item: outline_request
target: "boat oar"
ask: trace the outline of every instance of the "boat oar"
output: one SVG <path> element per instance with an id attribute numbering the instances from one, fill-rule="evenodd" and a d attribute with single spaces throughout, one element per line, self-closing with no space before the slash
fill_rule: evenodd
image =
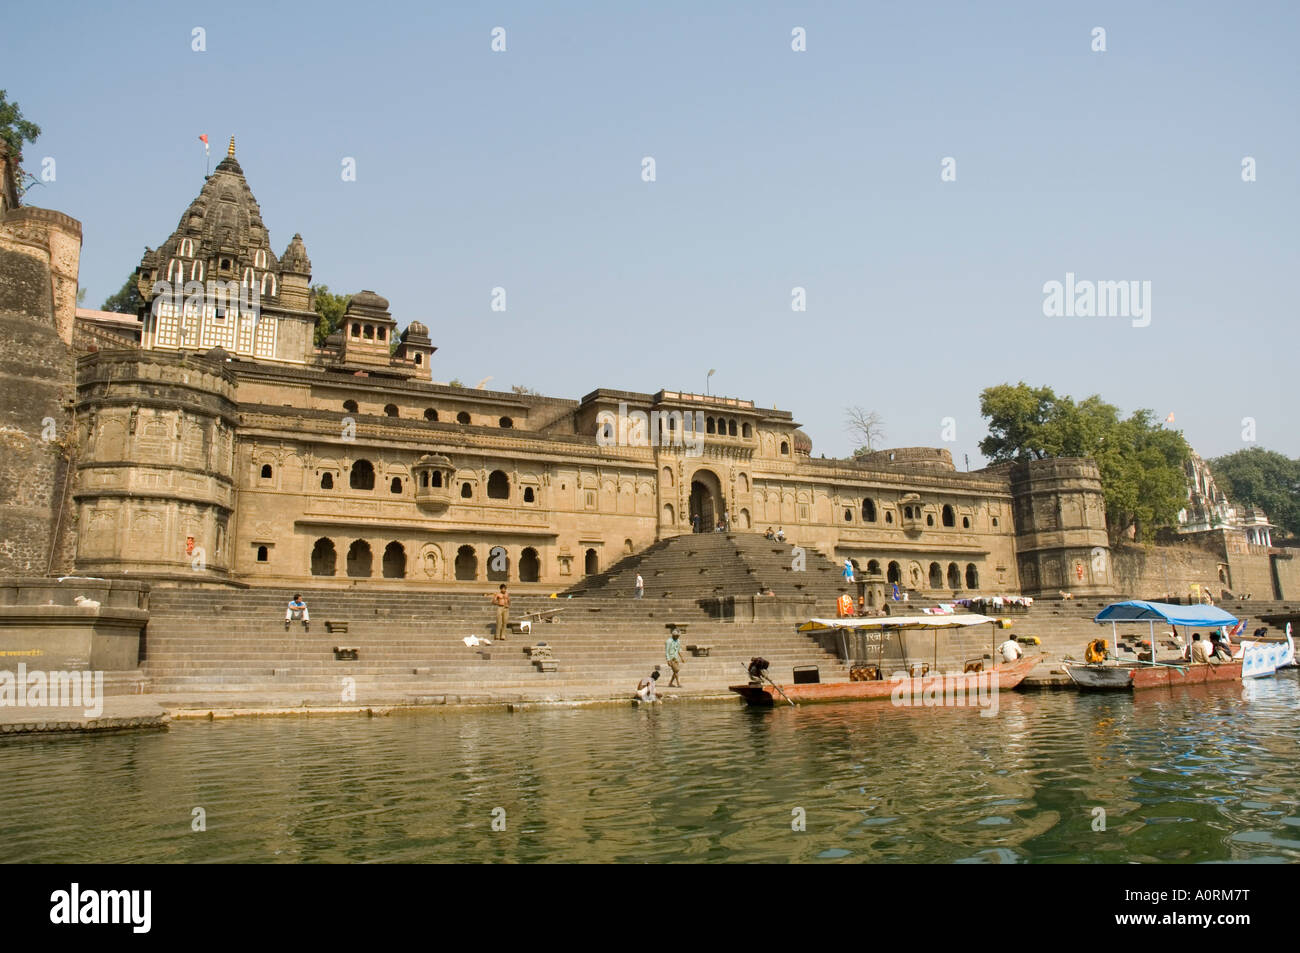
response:
<path id="1" fill-rule="evenodd" d="M 792 707 L 797 707 L 796 705 L 777 684 L 762 672 L 759 672 L 759 677 L 763 680 L 768 682 Z M 749 671 L 748 666 L 742 664 L 748 675 Z"/>

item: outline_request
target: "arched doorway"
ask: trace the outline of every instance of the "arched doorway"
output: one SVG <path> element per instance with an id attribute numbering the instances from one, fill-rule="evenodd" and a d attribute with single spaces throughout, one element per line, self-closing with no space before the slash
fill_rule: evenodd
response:
<path id="1" fill-rule="evenodd" d="M 372 552 L 368 542 L 361 540 L 355 540 L 348 550 L 346 565 L 348 576 L 366 578 L 372 576 Z"/>
<path id="2" fill-rule="evenodd" d="M 334 576 L 336 569 L 336 551 L 333 541 L 327 538 L 320 538 L 315 542 L 311 557 L 311 574 L 319 576 Z"/>
<path id="3" fill-rule="evenodd" d="M 477 578 L 477 556 L 473 546 L 463 545 L 457 551 L 454 563 L 454 575 L 457 580 L 473 580 Z"/>
<path id="4" fill-rule="evenodd" d="M 584 573 L 587 575 L 593 575 L 599 573 L 599 559 L 597 551 L 593 548 L 586 549 L 584 560 Z"/>
<path id="5" fill-rule="evenodd" d="M 385 549 L 382 560 L 382 573 L 384 578 L 404 578 L 406 574 L 406 555 L 404 547 L 399 542 L 390 542 Z"/>
<path id="6" fill-rule="evenodd" d="M 519 582 L 538 582 L 540 569 L 540 561 L 536 550 L 531 547 L 526 547 L 521 551 L 519 562 Z"/>
<path id="7" fill-rule="evenodd" d="M 699 469 L 692 477 L 689 505 L 690 514 L 693 526 L 697 525 L 698 517 L 698 531 L 709 532 L 714 530 L 724 511 L 723 495 L 719 478 L 711 470 Z"/>

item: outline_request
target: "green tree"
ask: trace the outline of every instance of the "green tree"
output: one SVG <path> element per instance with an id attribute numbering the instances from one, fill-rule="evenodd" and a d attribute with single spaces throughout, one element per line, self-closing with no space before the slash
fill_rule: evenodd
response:
<path id="1" fill-rule="evenodd" d="M 1212 472 L 1221 488 L 1233 502 L 1261 507 L 1273 523 L 1292 536 L 1300 535 L 1300 459 L 1293 460 L 1277 452 L 1255 447 L 1245 449 L 1208 461 Z"/>
<path id="2" fill-rule="evenodd" d="M 1187 493 L 1183 465 L 1191 452 L 1181 432 L 1165 430 L 1151 410 L 1141 409 L 1122 419 L 1118 408 L 1093 395 L 1077 403 L 1069 396 L 1058 396 L 1048 387 L 1033 388 L 1022 381 L 1016 385 L 1002 384 L 981 392 L 981 414 L 988 419 L 989 436 L 980 442 L 981 452 L 995 462 L 1032 460 L 1058 456 L 1094 458 L 1099 468 L 1110 534 L 1117 539 L 1132 529 L 1138 538 L 1149 536 L 1156 527 L 1173 523 Z"/>
<path id="3" fill-rule="evenodd" d="M 23 141 L 32 142 L 42 134 L 39 126 L 23 118 L 19 105 L 15 102 L 8 102 L 6 90 L 0 90 L 0 139 L 4 140 L 10 152 L 16 159 L 21 157 Z"/>
<path id="4" fill-rule="evenodd" d="M 144 303 L 143 299 L 139 292 L 136 276 L 132 272 L 120 290 L 106 299 L 100 308 L 104 311 L 132 314 L 137 314 Z"/>
<path id="5" fill-rule="evenodd" d="M 311 285 L 313 308 L 320 316 L 315 332 L 315 345 L 323 346 L 326 340 L 340 325 L 351 299 L 351 295 L 340 295 L 330 292 L 327 285 Z"/>

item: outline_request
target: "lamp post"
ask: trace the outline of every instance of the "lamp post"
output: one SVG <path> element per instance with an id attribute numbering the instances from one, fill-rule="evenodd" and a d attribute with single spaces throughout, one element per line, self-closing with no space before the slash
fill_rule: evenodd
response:
<path id="1" fill-rule="evenodd" d="M 709 385 L 709 379 L 716 373 L 716 369 L 710 369 L 706 377 L 706 396 L 710 396 Z"/>

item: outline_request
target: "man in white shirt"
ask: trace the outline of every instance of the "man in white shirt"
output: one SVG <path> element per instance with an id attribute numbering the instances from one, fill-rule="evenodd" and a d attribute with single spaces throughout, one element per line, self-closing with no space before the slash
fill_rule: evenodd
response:
<path id="1" fill-rule="evenodd" d="M 1009 638 L 1001 644 L 998 649 L 1005 663 L 1012 663 L 1018 660 L 1023 654 L 1017 641 L 1013 638 Z"/>
<path id="2" fill-rule="evenodd" d="M 639 599 L 643 598 L 644 588 L 644 580 L 638 571 L 635 579 L 634 588 L 634 598 Z"/>
<path id="3" fill-rule="evenodd" d="M 1194 663 L 1208 663 L 1210 654 L 1208 642 L 1202 639 L 1200 633 L 1193 633 L 1193 640 L 1191 645 L 1190 660 Z"/>

